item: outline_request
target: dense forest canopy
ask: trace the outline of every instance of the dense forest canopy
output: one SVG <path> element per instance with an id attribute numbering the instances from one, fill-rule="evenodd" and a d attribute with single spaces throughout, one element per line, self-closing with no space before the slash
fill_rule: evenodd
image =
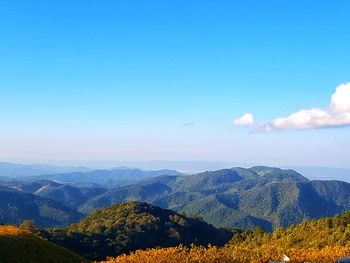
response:
<path id="1" fill-rule="evenodd" d="M 201 245 L 206 245 L 210 244 L 219 245 L 223 245 L 230 240 L 232 236 L 232 232 L 225 229 L 219 229 L 203 221 L 182 215 L 170 210 L 163 209 L 146 203 L 136 202 L 127 202 L 119 205 L 114 205 L 109 208 L 97 210 L 92 214 L 84 219 L 79 223 L 71 225 L 66 228 L 41 231 L 41 235 L 51 241 L 68 248 L 90 259 L 102 259 L 108 256 L 112 256 L 136 250 L 157 247 L 169 247 L 181 244 L 188 246 L 192 244 Z"/>
<path id="2" fill-rule="evenodd" d="M 306 221 L 300 224 L 286 228 L 279 228 L 271 233 L 267 233 L 262 228 L 257 228 L 252 231 L 244 231 L 236 233 L 229 243 L 221 248 L 213 246 L 206 247 L 198 246 L 193 246 L 189 248 L 181 246 L 171 248 L 139 250 L 129 255 L 122 255 L 116 258 L 110 258 L 103 263 L 135 263 L 158 262 L 169 263 L 186 262 L 193 263 L 197 262 L 210 263 L 222 262 L 241 263 L 254 262 L 259 263 L 274 260 L 282 261 L 284 254 L 288 256 L 291 262 L 299 263 L 304 262 L 326 263 L 335 262 L 336 259 L 350 255 L 350 211 L 331 218 L 324 218 L 317 220 Z"/>

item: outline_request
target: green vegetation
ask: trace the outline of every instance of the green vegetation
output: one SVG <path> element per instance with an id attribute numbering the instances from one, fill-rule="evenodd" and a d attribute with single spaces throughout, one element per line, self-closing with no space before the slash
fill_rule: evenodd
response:
<path id="1" fill-rule="evenodd" d="M 350 209 L 350 183 L 338 181 L 310 181 L 295 171 L 263 166 L 257 166 L 248 169 L 242 168 L 225 169 L 185 176 L 169 170 L 151 171 L 146 172 L 135 169 L 120 169 L 108 171 L 101 170 L 84 173 L 62 174 L 50 175 L 55 178 L 68 180 L 71 176 L 73 181 L 85 176 L 87 181 L 106 175 L 104 183 L 108 184 L 125 178 L 129 175 L 136 180 L 146 177 L 143 181 L 125 186 L 106 189 L 95 187 L 81 187 L 61 184 L 45 180 L 34 181 L 16 181 L 2 182 L 0 188 L 0 223 L 17 224 L 26 219 L 33 220 L 35 224 L 41 227 L 59 227 L 78 222 L 82 218 L 82 214 L 88 215 L 98 208 L 102 208 L 127 201 L 137 201 L 146 202 L 167 209 L 177 211 L 182 214 L 197 216 L 218 227 L 252 228 L 259 226 L 269 231 L 279 227 L 284 227 L 299 223 L 306 219 L 314 219 L 337 214 Z M 176 174 L 171 175 L 155 176 L 163 173 Z"/>
<path id="2" fill-rule="evenodd" d="M 82 218 L 82 214 L 56 201 L 49 199 L 40 197 L 36 195 L 21 192 L 5 187 L 0 187 L 0 224 L 8 224 L 19 225 L 24 220 L 31 220 L 38 226 L 42 227 L 67 225 L 78 221 Z"/>
<path id="3" fill-rule="evenodd" d="M 107 256 L 113 256 L 139 249 L 158 247 L 167 247 L 176 246 L 180 244 L 189 245 L 191 244 L 202 245 L 212 244 L 217 245 L 224 245 L 232 236 L 232 232 L 224 229 L 218 229 L 202 221 L 184 216 L 172 211 L 159 208 L 145 203 L 135 202 L 129 202 L 118 205 L 115 205 L 106 209 L 98 210 L 77 224 L 73 224 L 65 229 L 55 229 L 48 231 L 42 231 L 41 235 L 45 237 L 51 241 L 66 247 L 79 254 L 91 259 L 103 259 Z"/>
<path id="4" fill-rule="evenodd" d="M 252 230 L 232 230 L 218 229 L 200 220 L 184 216 L 175 212 L 140 202 L 128 202 L 105 209 L 98 210 L 80 222 L 63 229 L 41 230 L 37 233 L 40 237 L 29 232 L 35 232 L 36 228 L 31 221 L 24 221 L 19 228 L 11 226 L 0 226 L 0 263 L 15 262 L 58 262 L 87 262 L 69 250 L 74 251 L 81 256 L 95 260 L 102 260 L 109 256 L 118 256 L 114 258 L 110 258 L 105 262 L 118 263 L 162 262 L 166 263 L 185 262 L 201 262 L 205 263 L 228 262 L 236 263 L 261 262 L 283 258 L 283 254 L 287 254 L 293 262 L 312 262 L 325 263 L 334 262 L 336 258 L 350 255 L 350 211 L 336 216 L 307 221 L 285 228 L 278 228 L 269 233 L 258 227 Z M 132 252 L 130 255 L 122 254 Z"/>
<path id="5" fill-rule="evenodd" d="M 219 262 L 234 263 L 251 263 L 272 262 L 281 261 L 286 253 L 290 259 L 290 262 L 295 263 L 309 262 L 316 263 L 326 263 L 335 262 L 336 259 L 350 255 L 350 212 L 346 212 L 331 218 L 323 218 L 319 220 L 306 221 L 300 224 L 286 228 L 279 228 L 271 233 L 267 233 L 260 228 L 257 228 L 251 231 L 248 230 L 236 233 L 229 243 L 221 248 L 212 246 L 206 247 L 197 246 L 187 247 L 180 246 L 171 248 L 140 250 L 130 254 L 108 259 L 102 263 L 146 263 L 151 262 L 174 263 L 181 262 L 196 263 L 200 262 L 205 263 L 215 263 Z"/>
<path id="6" fill-rule="evenodd" d="M 22 230 L 13 226 L 0 226 L 0 262 L 3 263 L 61 263 L 77 263 L 88 262 L 88 261 L 67 249 L 54 244 L 35 235 L 24 230 Z"/>
<path id="7" fill-rule="evenodd" d="M 259 166 L 247 169 L 241 168 L 224 169 L 218 171 L 206 172 L 188 176 L 164 176 L 153 178 L 131 185 L 115 189 L 89 200 L 80 208 L 84 211 L 88 212 L 100 207 L 104 207 L 130 200 L 139 200 L 165 208 L 174 210 L 184 214 L 189 214 L 201 217 L 206 221 L 216 226 L 221 227 L 253 228 L 259 226 L 270 231 L 277 227 L 284 227 L 301 222 L 305 219 L 309 219 L 335 215 L 350 208 L 350 184 L 338 181 L 310 181 L 295 171 L 276 168 Z"/>
<path id="8" fill-rule="evenodd" d="M 30 233 L 36 233 L 38 229 L 37 228 L 33 222 L 34 221 L 28 220 L 24 220 L 19 226 L 20 229 L 24 231 L 26 231 Z"/>
<path id="9" fill-rule="evenodd" d="M 252 231 L 245 231 L 235 234 L 230 243 L 230 245 L 243 245 L 247 246 L 276 245 L 287 248 L 286 250 L 292 247 L 307 248 L 315 248 L 319 249 L 331 246 L 341 246 L 350 247 L 350 212 L 343 212 L 345 213 L 331 217 L 327 217 L 316 220 L 307 220 L 299 224 L 291 226 L 287 228 L 278 228 L 271 233 L 267 233 L 260 228 L 257 228 Z"/>

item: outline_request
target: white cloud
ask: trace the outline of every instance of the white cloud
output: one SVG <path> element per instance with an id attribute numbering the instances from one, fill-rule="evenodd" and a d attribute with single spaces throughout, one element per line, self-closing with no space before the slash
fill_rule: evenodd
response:
<path id="1" fill-rule="evenodd" d="M 325 109 L 316 108 L 304 110 L 304 109 L 290 115 L 286 117 L 278 118 L 270 122 L 265 124 L 258 129 L 258 132 L 268 132 L 276 130 L 297 130 L 312 129 L 330 127 L 337 127 L 346 126 L 350 125 L 350 83 L 346 83 L 348 84 L 343 84 L 337 87 L 335 93 L 332 95 L 329 107 Z"/>
<path id="2" fill-rule="evenodd" d="M 245 113 L 243 116 L 233 121 L 233 124 L 237 126 L 249 126 L 254 124 L 254 118 L 252 114 L 250 113 Z"/>
<path id="3" fill-rule="evenodd" d="M 332 95 L 330 105 L 330 111 L 335 114 L 342 113 L 350 113 L 350 83 L 346 83 L 348 84 L 343 84 L 337 87 L 336 92 Z"/>

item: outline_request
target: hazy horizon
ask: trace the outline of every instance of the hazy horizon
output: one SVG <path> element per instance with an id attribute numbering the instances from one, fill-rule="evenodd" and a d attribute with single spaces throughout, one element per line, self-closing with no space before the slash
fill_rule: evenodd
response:
<path id="1" fill-rule="evenodd" d="M 275 164 L 257 163 L 243 163 L 231 162 L 209 161 L 199 160 L 191 161 L 169 160 L 134 161 L 100 160 L 84 160 L 66 161 L 32 160 L 0 160 L 0 164 L 5 163 L 25 165 L 45 165 L 70 168 L 81 167 L 93 170 L 97 169 L 117 169 L 122 167 L 133 168 L 144 170 L 161 170 L 163 169 L 176 170 L 183 173 L 190 174 L 208 171 L 212 171 L 236 167 L 249 168 L 256 166 L 264 166 L 275 167 L 283 169 L 291 169 L 295 170 L 311 180 L 340 180 L 350 182 L 350 167 L 344 167 L 308 166 Z"/>
<path id="2" fill-rule="evenodd" d="M 113 169 L 123 167 L 140 169 L 145 170 L 159 170 L 163 169 L 176 170 L 180 172 L 187 173 L 194 173 L 206 171 L 210 171 L 228 168 L 237 167 L 242 167 L 246 168 L 254 166 L 259 164 L 247 164 L 231 162 L 209 161 L 197 160 L 193 161 L 167 160 L 136 161 L 129 161 L 107 160 L 70 160 L 72 161 L 64 160 L 54 160 L 35 160 L 19 160 L 1 161 L 0 159 L 0 163 L 7 163 L 25 165 L 50 165 L 64 167 L 84 167 L 90 169 Z"/>

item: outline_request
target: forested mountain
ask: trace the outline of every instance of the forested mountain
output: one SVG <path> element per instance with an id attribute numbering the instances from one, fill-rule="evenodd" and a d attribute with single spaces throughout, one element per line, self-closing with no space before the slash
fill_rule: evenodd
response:
<path id="1" fill-rule="evenodd" d="M 81 256 L 93 259 L 100 259 L 109 258 L 103 263 L 136 263 L 159 262 L 168 263 L 187 262 L 192 263 L 201 262 L 205 263 L 228 262 L 236 263 L 282 261 L 286 254 L 292 262 L 309 262 L 328 263 L 350 254 L 350 212 L 315 220 L 306 220 L 302 223 L 285 228 L 278 228 L 269 233 L 259 228 L 252 230 L 236 230 L 232 232 L 224 229 L 218 229 L 202 221 L 184 216 L 175 212 L 140 202 L 129 202 L 98 210 L 80 222 L 61 229 L 40 230 L 34 234 L 27 227 L 0 226 L 0 263 L 25 262 L 31 263 L 62 262 L 72 263 L 89 262 Z M 120 255 L 131 250 L 131 254 Z M 213 245 L 203 247 L 209 243 Z M 111 256 L 117 256 L 114 260 Z"/>
<path id="2" fill-rule="evenodd" d="M 331 216 L 350 208 L 350 184 L 339 181 L 310 181 L 298 173 L 292 170 L 284 170 L 277 168 L 259 166 L 248 169 L 240 168 L 225 169 L 217 171 L 206 172 L 188 176 L 163 176 L 147 179 L 138 183 L 111 190 L 86 202 L 82 207 L 82 211 L 88 212 L 100 207 L 104 207 L 127 200 L 141 200 L 165 208 L 171 209 L 185 213 L 203 217 L 206 221 L 217 226 L 232 226 L 242 228 L 260 226 L 268 230 L 278 226 L 286 226 L 298 223 L 307 218 L 317 218 L 325 216 Z"/>
<path id="3" fill-rule="evenodd" d="M 24 193 L 14 189 L 2 186 L 0 186 L 0 224 L 11 224 L 18 225 L 24 220 L 32 220 L 37 225 L 41 227 L 58 226 L 67 225 L 78 221 L 82 218 L 82 214 L 66 206 L 59 202 L 28 193 Z"/>
<path id="4" fill-rule="evenodd" d="M 143 249 L 157 247 L 165 247 L 176 246 L 180 244 L 189 245 L 191 244 L 202 245 L 212 244 L 217 245 L 224 245 L 232 236 L 232 232 L 224 229 L 218 229 L 203 221 L 196 219 L 187 217 L 170 210 L 166 210 L 146 203 L 136 202 L 128 202 L 119 205 L 115 205 L 106 209 L 98 210 L 77 224 L 71 225 L 64 229 L 53 229 L 49 231 L 42 231 L 42 236 L 79 254 L 91 259 L 103 259 L 108 256 L 113 256 L 138 249 Z"/>
<path id="5" fill-rule="evenodd" d="M 7 222 L 17 224 L 23 219 L 35 219 L 40 226 L 57 226 L 77 222 L 81 213 L 90 214 L 97 208 L 101 208 L 131 200 L 137 200 L 180 212 L 185 214 L 197 216 L 216 226 L 221 227 L 231 226 L 241 228 L 252 228 L 260 226 L 267 230 L 271 230 L 279 226 L 286 226 L 298 223 L 305 219 L 332 216 L 350 208 L 350 184 L 339 181 L 311 181 L 294 171 L 262 166 L 257 166 L 248 169 L 242 168 L 236 168 L 205 172 L 192 175 L 184 175 L 174 171 L 165 170 L 153 171 L 142 171 L 137 169 L 123 168 L 109 171 L 105 170 L 82 173 L 45 175 L 57 180 L 71 181 L 64 183 L 59 183 L 42 179 L 32 180 L 33 179 L 4 181 L 0 183 L 8 191 L 11 187 L 13 197 L 9 199 L 9 194 L 0 200 L 0 217 Z M 31 209 L 29 218 L 25 218 L 28 212 L 22 205 L 22 196 L 26 196 L 26 203 L 47 202 L 58 207 L 58 211 L 65 211 L 62 215 L 58 216 L 59 220 L 43 222 L 40 218 L 45 209 Z M 135 180 L 139 182 L 118 187 L 118 182 L 122 185 L 128 181 Z M 93 184 L 94 186 L 75 186 L 71 184 Z M 104 184 L 106 188 L 96 187 L 96 183 Z M 17 220 L 13 221 L 17 214 L 20 215 Z M 52 212 L 55 216 L 61 213 Z M 176 175 L 162 175 L 172 173 Z"/>

